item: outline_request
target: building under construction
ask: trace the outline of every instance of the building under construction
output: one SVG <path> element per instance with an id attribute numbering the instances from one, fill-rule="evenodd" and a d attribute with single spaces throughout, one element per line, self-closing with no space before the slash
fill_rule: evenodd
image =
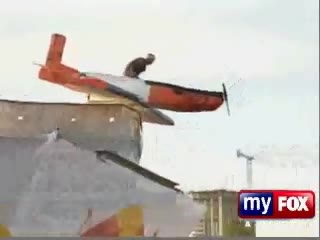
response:
<path id="1" fill-rule="evenodd" d="M 194 191 L 190 192 L 194 200 L 200 202 L 206 206 L 206 211 L 204 217 L 196 228 L 192 233 L 191 236 L 197 237 L 204 236 L 255 236 L 255 224 L 249 224 L 242 221 L 238 218 L 238 212 L 237 205 L 238 191 L 231 191 L 220 189 L 222 190 L 198 191 Z"/>

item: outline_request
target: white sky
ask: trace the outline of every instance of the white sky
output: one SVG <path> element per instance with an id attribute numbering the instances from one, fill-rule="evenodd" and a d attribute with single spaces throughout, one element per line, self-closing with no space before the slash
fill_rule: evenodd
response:
<path id="1" fill-rule="evenodd" d="M 239 171 L 242 167 L 231 170 L 225 161 L 238 161 L 235 157 L 235 148 L 248 146 L 256 152 L 261 144 L 289 145 L 294 144 L 318 146 L 319 119 L 319 51 L 318 18 L 319 2 L 315 0 L 302 1 L 298 0 L 230 0 L 226 1 L 216 0 L 134 0 L 89 0 L 47 1 L 33 0 L 23 1 L 11 0 L 0 2 L 0 65 L 0 98 L 27 99 L 53 101 L 83 101 L 83 96 L 65 89 L 37 80 L 37 68 L 31 65 L 32 61 L 44 61 L 51 33 L 56 32 L 65 34 L 68 38 L 64 60 L 67 64 L 87 70 L 121 74 L 124 66 L 131 58 L 153 52 L 158 56 L 155 64 L 144 74 L 144 78 L 210 90 L 220 90 L 222 81 L 226 81 L 229 85 L 240 78 L 245 79 L 230 91 L 232 117 L 228 118 L 224 107 L 216 112 L 195 114 L 179 114 L 167 112 L 176 122 L 176 127 L 167 127 L 144 125 L 144 152 L 142 164 L 189 187 L 202 188 L 214 187 L 212 175 L 218 176 L 220 182 L 225 182 L 225 175 L 232 175 L 231 171 Z M 203 171 L 201 179 L 196 171 Z"/>

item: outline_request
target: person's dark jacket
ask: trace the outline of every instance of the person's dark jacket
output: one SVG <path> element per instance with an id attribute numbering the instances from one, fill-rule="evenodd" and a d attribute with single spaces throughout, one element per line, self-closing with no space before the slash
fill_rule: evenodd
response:
<path id="1" fill-rule="evenodd" d="M 123 75 L 128 77 L 137 78 L 138 78 L 141 73 L 146 71 L 146 66 L 152 64 L 155 58 L 153 54 L 148 54 L 147 58 L 140 57 L 133 60 L 128 63 L 126 67 Z"/>
<path id="2" fill-rule="evenodd" d="M 145 58 L 140 57 L 138 58 L 137 58 L 128 63 L 128 64 L 125 69 L 124 74 L 125 76 L 134 78 L 138 78 L 140 74 L 146 70 L 147 62 Z"/>

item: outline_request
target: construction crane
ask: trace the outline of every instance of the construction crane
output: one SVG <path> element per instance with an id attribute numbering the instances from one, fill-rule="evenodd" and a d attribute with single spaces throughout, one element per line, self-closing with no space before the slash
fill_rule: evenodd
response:
<path id="1" fill-rule="evenodd" d="M 236 152 L 237 158 L 245 158 L 246 160 L 246 171 L 247 187 L 248 189 L 252 189 L 252 163 L 255 158 L 244 153 L 239 149 Z M 252 224 L 250 221 L 246 221 L 245 225 L 246 227 L 250 227 Z"/>
<path id="2" fill-rule="evenodd" d="M 238 149 L 236 153 L 237 154 L 237 158 L 241 158 L 241 157 L 246 159 L 246 174 L 247 182 L 247 186 L 250 190 L 252 187 L 252 163 L 255 158 L 244 153 L 239 149 Z"/>

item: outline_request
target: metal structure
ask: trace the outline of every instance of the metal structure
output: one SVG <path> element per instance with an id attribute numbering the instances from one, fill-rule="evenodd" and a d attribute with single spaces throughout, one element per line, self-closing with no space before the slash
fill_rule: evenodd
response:
<path id="1" fill-rule="evenodd" d="M 241 224 L 238 217 L 237 203 L 238 191 L 230 191 L 222 189 L 217 190 L 199 191 L 190 192 L 193 199 L 201 203 L 206 206 L 206 212 L 203 218 L 199 224 L 194 230 L 191 235 L 195 237 L 212 236 L 210 237 L 223 236 L 232 236 L 232 231 L 237 231 L 241 230 Z M 255 236 L 255 226 L 251 226 L 253 227 L 246 229 L 246 235 Z"/>
<path id="2" fill-rule="evenodd" d="M 252 187 L 252 169 L 252 163 L 255 158 L 244 153 L 239 149 L 238 149 L 236 153 L 237 157 L 237 158 L 241 158 L 241 157 L 246 159 L 246 174 L 247 182 L 247 186 L 250 190 Z"/>
<path id="3" fill-rule="evenodd" d="M 239 149 L 238 149 L 236 153 L 237 157 L 240 158 L 242 158 L 241 157 L 246 159 L 246 171 L 247 187 L 248 189 L 252 189 L 253 175 L 252 171 L 253 171 L 252 167 L 252 163 L 255 158 L 244 153 Z M 245 226 L 248 227 L 249 227 L 255 223 L 252 221 L 245 221 Z"/>
<path id="4" fill-rule="evenodd" d="M 175 188 L 175 183 L 139 166 L 141 150 L 141 114 L 123 105 L 46 103 L 7 101 L 0 101 L 0 225 L 8 226 L 14 236 L 32 237 L 39 236 L 79 236 L 80 223 L 83 222 L 88 208 L 93 209 L 93 216 L 87 226 L 83 226 L 81 233 L 93 228 L 95 235 L 102 234 L 95 227 L 101 223 L 107 225 L 113 213 L 116 218 L 129 219 L 134 214 L 138 214 L 137 208 L 129 209 L 125 207 L 138 201 L 143 206 L 144 224 L 159 227 L 161 236 L 175 235 L 186 236 L 199 219 L 190 217 L 190 212 L 195 215 L 201 216 L 192 200 Z M 116 233 L 120 236 L 134 236 L 140 233 L 129 231 Z M 184 228 L 174 229 L 179 222 Z M 185 217 L 186 210 L 189 214 Z"/>

